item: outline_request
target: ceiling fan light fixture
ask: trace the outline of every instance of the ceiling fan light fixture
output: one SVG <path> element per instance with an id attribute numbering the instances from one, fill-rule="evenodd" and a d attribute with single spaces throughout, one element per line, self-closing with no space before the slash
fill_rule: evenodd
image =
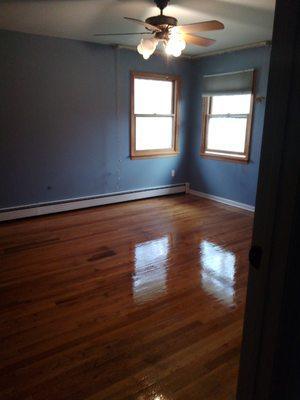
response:
<path id="1" fill-rule="evenodd" d="M 165 48 L 166 54 L 171 55 L 175 57 L 179 57 L 186 46 L 186 43 L 183 37 L 180 33 L 171 33 L 171 34 L 165 46 Z"/>
<path id="2" fill-rule="evenodd" d="M 142 55 L 144 59 L 148 59 L 154 52 L 157 46 L 158 42 L 159 41 L 155 38 L 150 38 L 152 39 L 146 38 L 148 39 L 142 39 L 137 47 L 137 51 Z"/>
<path id="3" fill-rule="evenodd" d="M 143 55 L 143 49 L 141 43 L 139 43 L 137 47 L 137 50 L 139 54 Z"/>
<path id="4" fill-rule="evenodd" d="M 224 29 L 224 25 L 222 22 L 215 20 L 192 23 L 193 24 L 178 25 L 178 20 L 172 16 L 168 16 L 163 13 L 164 8 L 168 5 L 169 0 L 154 0 L 155 3 L 160 10 L 160 14 L 147 18 L 145 21 L 130 17 L 123 17 L 127 20 L 144 27 L 146 31 L 144 32 L 120 33 L 104 33 L 95 34 L 95 36 L 124 35 L 145 35 L 152 34 L 153 38 L 142 39 L 138 45 L 137 48 L 138 53 L 142 55 L 144 59 L 148 59 L 155 51 L 158 44 L 161 40 L 165 49 L 166 54 L 176 57 L 179 57 L 186 46 L 186 43 L 204 47 L 212 46 L 216 41 L 216 40 L 192 34 L 197 32 L 219 30 Z"/>
<path id="5" fill-rule="evenodd" d="M 142 55 L 145 60 L 148 60 L 150 58 L 151 54 L 147 53 L 145 53 Z"/>

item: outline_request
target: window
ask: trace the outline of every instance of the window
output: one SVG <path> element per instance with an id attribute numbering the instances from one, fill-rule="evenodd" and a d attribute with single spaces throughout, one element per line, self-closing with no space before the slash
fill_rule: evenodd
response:
<path id="1" fill-rule="evenodd" d="M 243 93 L 236 85 L 237 89 L 233 90 L 231 85 L 228 90 L 224 90 L 225 84 L 222 84 L 218 74 L 218 83 L 214 82 L 214 86 L 215 90 L 209 90 L 203 97 L 202 139 L 201 148 L 201 155 L 212 158 L 233 160 L 238 161 L 249 161 L 253 99 L 252 88 L 252 73 L 251 78 L 248 83 L 251 87 Z M 229 80 L 235 81 L 237 78 L 236 74 L 231 74 Z M 224 83 L 227 79 L 227 75 L 222 75 Z M 213 86 L 209 82 L 207 86 Z"/>
<path id="2" fill-rule="evenodd" d="M 133 72 L 131 76 L 131 158 L 168 156 L 178 154 L 178 123 L 179 81 L 178 77 L 155 74 L 141 73 Z"/>

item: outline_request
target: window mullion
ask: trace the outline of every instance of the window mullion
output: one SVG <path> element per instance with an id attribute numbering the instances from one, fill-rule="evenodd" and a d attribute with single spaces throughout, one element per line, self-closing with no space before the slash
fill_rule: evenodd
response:
<path id="1" fill-rule="evenodd" d="M 175 114 L 149 114 L 151 113 L 147 114 L 136 114 L 135 112 L 134 116 L 137 117 L 151 117 L 149 118 L 154 117 L 152 118 L 159 117 L 175 117 Z"/>
<path id="2" fill-rule="evenodd" d="M 231 114 L 227 113 L 229 114 L 207 114 L 207 117 L 210 118 L 248 118 L 249 114 Z"/>

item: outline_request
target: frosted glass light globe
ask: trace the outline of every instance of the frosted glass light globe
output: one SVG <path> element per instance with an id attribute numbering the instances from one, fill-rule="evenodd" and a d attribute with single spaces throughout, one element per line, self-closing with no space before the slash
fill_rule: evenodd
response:
<path id="1" fill-rule="evenodd" d="M 142 41 L 141 41 L 143 49 L 147 51 L 152 51 L 154 46 L 154 44 L 152 40 L 147 38 L 148 39 L 142 39 Z"/>
<path id="2" fill-rule="evenodd" d="M 137 49 L 138 53 L 142 55 L 143 53 L 143 48 L 140 42 L 139 45 L 138 44 Z"/>
<path id="3" fill-rule="evenodd" d="M 142 55 L 144 59 L 148 59 L 154 52 L 157 46 L 158 42 L 159 41 L 155 38 L 149 38 L 145 39 L 141 39 L 141 41 L 139 45 L 137 47 L 137 51 Z"/>
<path id="4" fill-rule="evenodd" d="M 186 43 L 183 37 L 181 36 L 179 41 L 180 45 L 181 51 L 185 49 L 186 45 Z"/>
<path id="5" fill-rule="evenodd" d="M 150 58 L 151 54 L 152 53 L 146 52 L 143 53 L 143 58 L 146 60 Z"/>
<path id="6" fill-rule="evenodd" d="M 173 55 L 174 57 L 178 57 L 180 56 L 183 49 L 185 48 L 186 44 L 186 43 L 181 34 L 176 33 L 172 33 L 166 45 L 165 50 L 168 55 Z"/>
<path id="7" fill-rule="evenodd" d="M 181 54 L 181 50 L 176 49 L 178 50 L 172 52 L 174 53 L 172 55 L 175 57 L 179 57 Z"/>

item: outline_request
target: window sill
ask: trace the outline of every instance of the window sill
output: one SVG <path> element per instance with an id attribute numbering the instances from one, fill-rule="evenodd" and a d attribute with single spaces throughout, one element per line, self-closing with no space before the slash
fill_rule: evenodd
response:
<path id="1" fill-rule="evenodd" d="M 130 157 L 132 160 L 141 159 L 158 158 L 165 157 L 172 157 L 177 156 L 181 153 L 178 151 L 174 151 L 170 152 L 167 152 L 147 154 L 135 154 L 130 156 Z"/>
<path id="2" fill-rule="evenodd" d="M 200 154 L 201 157 L 213 160 L 220 161 L 224 161 L 236 163 L 241 163 L 246 164 L 244 163 L 249 163 L 249 158 L 245 157 L 246 158 L 238 157 L 232 157 L 231 155 L 215 154 L 209 154 L 202 152 Z"/>

